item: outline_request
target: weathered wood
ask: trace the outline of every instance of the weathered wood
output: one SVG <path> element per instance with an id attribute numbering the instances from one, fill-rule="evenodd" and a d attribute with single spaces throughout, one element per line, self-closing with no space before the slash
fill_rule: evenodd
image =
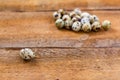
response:
<path id="1" fill-rule="evenodd" d="M 7 11 L 5 10 L 9 11 L 7 10 L 12 11 L 34 11 L 49 10 L 56 10 L 60 8 L 69 9 L 69 10 L 73 9 L 77 7 L 84 9 L 120 9 L 120 4 L 119 6 L 120 0 L 108 0 L 110 1 L 106 0 L 65 0 L 67 1 L 63 0 L 11 0 L 13 1 L 9 0 L 0 0 L 0 11 Z"/>
<path id="2" fill-rule="evenodd" d="M 101 30 L 100 32 L 94 32 L 86 33 L 82 32 L 76 33 L 72 31 L 66 30 L 58 30 L 54 24 L 54 21 L 52 17 L 52 12 L 25 12 L 21 13 L 17 12 L 7 12 L 9 13 L 4 12 L 0 12 L 0 46 L 1 48 L 8 47 L 120 47 L 120 30 L 119 26 L 120 20 L 120 11 L 90 11 L 91 14 L 96 14 L 100 19 L 102 21 L 106 19 L 110 20 L 112 24 L 112 28 L 108 31 Z"/>
<path id="3" fill-rule="evenodd" d="M 119 77 L 120 71 L 120 30 L 119 26 L 120 22 L 120 4 L 119 6 L 120 0 L 64 0 L 11 0 L 0 0 L 0 11 L 4 11 L 0 13 L 0 80 L 56 80 L 120 80 L 120 75 Z M 105 31 L 101 30 L 100 32 L 83 33 L 83 32 L 76 33 L 71 31 L 65 30 L 59 30 L 55 27 L 53 18 L 52 17 L 52 12 L 57 9 L 62 8 L 69 10 L 76 8 L 77 6 L 83 10 L 88 10 L 90 13 L 98 15 L 101 21 L 107 19 L 112 22 L 112 27 L 109 31 Z M 24 47 L 32 47 L 32 50 L 36 52 L 37 58 L 29 62 L 26 62 L 21 59 L 19 55 L 19 50 Z M 30 12 L 23 12 L 25 11 L 32 11 Z M 112 9 L 114 11 L 108 11 Z M 12 12 L 6 12 L 10 10 Z"/>
<path id="4" fill-rule="evenodd" d="M 119 73 L 120 75 L 120 48 L 86 48 L 66 49 L 62 49 L 52 48 L 54 49 L 47 48 L 43 49 L 39 48 L 33 48 L 34 52 L 35 51 L 38 58 L 32 61 L 28 62 L 23 61 L 20 57 L 19 54 L 19 50 L 21 49 L 0 49 L 0 79 L 5 80 L 28 80 L 102 80 L 119 80 L 120 78 Z"/>

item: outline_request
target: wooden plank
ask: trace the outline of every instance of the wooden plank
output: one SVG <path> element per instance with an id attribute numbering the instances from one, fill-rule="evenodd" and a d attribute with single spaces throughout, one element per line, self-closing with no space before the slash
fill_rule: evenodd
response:
<path id="1" fill-rule="evenodd" d="M 55 27 L 53 18 L 52 17 L 52 12 L 45 12 L 47 13 L 41 12 L 25 12 L 21 13 L 17 12 L 7 12 L 9 13 L 4 12 L 0 12 L 0 46 L 1 48 L 8 47 L 47 47 L 120 47 L 120 29 L 119 25 L 120 17 L 120 11 L 90 11 L 91 14 L 97 14 L 101 21 L 107 19 L 111 21 L 112 23 L 112 28 L 108 31 L 101 30 L 100 32 L 94 32 L 86 33 L 82 32 L 76 33 L 72 31 L 66 30 L 59 30 Z"/>
<path id="2" fill-rule="evenodd" d="M 4 11 L 8 10 L 11 11 L 34 11 L 49 10 L 56 10 L 60 8 L 69 9 L 69 10 L 73 9 L 77 7 L 84 9 L 120 9 L 120 4 L 119 6 L 120 0 L 108 0 L 110 1 L 106 0 L 65 0 L 67 1 L 61 0 L 11 0 L 13 1 L 7 0 L 0 0 L 0 11 Z"/>
<path id="3" fill-rule="evenodd" d="M 32 61 L 28 62 L 23 61 L 20 57 L 19 54 L 19 50 L 21 49 L 0 49 L 0 79 L 5 80 L 28 80 L 102 80 L 119 80 L 120 78 L 119 73 L 120 75 L 120 58 L 119 51 L 120 53 L 120 48 L 90 48 L 66 49 L 62 49 L 52 48 L 54 49 L 47 48 L 43 49 L 39 48 L 33 48 L 34 52 L 35 51 L 38 58 Z"/>

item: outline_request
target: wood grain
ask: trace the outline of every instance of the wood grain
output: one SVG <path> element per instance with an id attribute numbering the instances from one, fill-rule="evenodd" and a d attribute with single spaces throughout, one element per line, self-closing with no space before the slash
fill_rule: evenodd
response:
<path id="1" fill-rule="evenodd" d="M 28 62 L 23 61 L 20 57 L 19 54 L 19 50 L 21 49 L 0 49 L 0 79 L 5 80 L 46 80 L 102 80 L 119 80 L 120 78 L 119 76 L 120 72 L 120 48 L 86 48 L 66 49 L 62 49 L 52 48 L 54 49 L 47 48 L 43 49 L 39 48 L 33 48 L 32 47 L 33 51 L 35 51 L 38 58 L 32 61 Z"/>
<path id="2" fill-rule="evenodd" d="M 70 10 L 75 8 L 78 7 L 82 9 L 120 9 L 120 4 L 119 6 L 120 0 L 108 0 L 110 1 L 106 0 L 65 0 L 67 1 L 63 0 L 11 0 L 13 1 L 9 0 L 0 0 L 0 11 L 40 11 L 44 10 L 42 11 L 51 10 L 56 10 L 60 8 L 62 8 Z"/>
<path id="3" fill-rule="evenodd" d="M 107 19 L 111 21 L 112 25 L 111 29 L 108 31 L 101 30 L 100 32 L 94 32 L 86 33 L 82 32 L 76 33 L 72 31 L 66 30 L 58 30 L 55 25 L 52 16 L 52 12 L 22 12 L 24 13 L 16 12 L 0 12 L 0 46 L 1 48 L 8 47 L 47 47 L 74 47 L 72 48 L 77 47 L 120 47 L 120 30 L 119 26 L 120 20 L 120 11 L 88 11 L 92 14 L 96 14 L 100 19 L 102 21 Z"/>
<path id="4" fill-rule="evenodd" d="M 120 71 L 120 30 L 119 26 L 120 22 L 120 0 L 64 0 L 0 0 L 0 80 L 56 80 L 120 80 L 120 75 L 119 77 Z M 107 19 L 111 21 L 112 25 L 111 29 L 108 31 L 101 30 L 100 32 L 95 32 L 87 33 L 81 32 L 77 33 L 67 30 L 58 30 L 55 26 L 52 16 L 53 11 L 63 8 L 67 10 L 71 10 L 78 7 L 83 10 L 88 11 L 92 14 L 96 14 L 100 19 L 102 21 Z M 29 62 L 24 61 L 20 58 L 19 53 L 20 49 L 26 47 L 30 47 L 36 54 L 37 58 Z"/>

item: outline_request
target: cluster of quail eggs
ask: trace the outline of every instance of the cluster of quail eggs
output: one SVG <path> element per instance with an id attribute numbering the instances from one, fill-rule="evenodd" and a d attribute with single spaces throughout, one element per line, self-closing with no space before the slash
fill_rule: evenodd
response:
<path id="1" fill-rule="evenodd" d="M 65 28 L 66 29 L 72 30 L 76 32 L 82 31 L 87 32 L 94 31 L 96 32 L 103 28 L 106 32 L 111 26 L 111 22 L 108 20 L 103 21 L 101 25 L 99 19 L 96 15 L 91 15 L 91 14 L 87 12 L 83 12 L 78 8 L 75 9 L 73 11 L 69 12 L 66 11 L 62 9 L 60 9 L 57 11 L 53 13 L 53 17 L 55 20 L 56 27 L 59 29 Z"/>

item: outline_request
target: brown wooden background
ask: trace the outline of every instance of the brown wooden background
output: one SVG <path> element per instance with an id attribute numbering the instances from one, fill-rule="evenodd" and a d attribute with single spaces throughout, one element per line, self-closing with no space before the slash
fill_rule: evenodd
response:
<path id="1" fill-rule="evenodd" d="M 120 24 L 120 0 L 0 0 L 0 80 L 120 80 Z M 102 31 L 95 33 L 96 32 L 86 33 L 81 32 L 77 33 L 66 30 L 59 30 L 55 27 L 53 18 L 52 17 L 52 13 L 59 8 L 63 8 L 67 10 L 71 10 L 77 7 L 80 8 L 84 11 L 88 11 L 92 14 L 98 15 L 101 21 L 107 19 L 112 22 L 112 28 L 108 31 Z M 20 58 L 19 54 L 19 50 L 25 47 L 29 47 L 35 51 L 38 58 L 30 62 L 25 62 Z"/>

